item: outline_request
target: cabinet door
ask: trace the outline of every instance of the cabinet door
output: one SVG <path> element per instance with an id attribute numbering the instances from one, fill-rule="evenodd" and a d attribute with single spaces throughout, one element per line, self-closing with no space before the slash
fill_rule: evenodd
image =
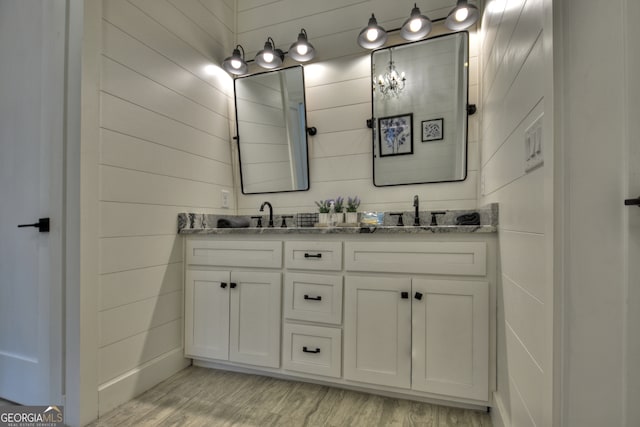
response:
<path id="1" fill-rule="evenodd" d="M 281 273 L 269 272 L 239 272 L 233 271 L 231 277 L 231 288 L 230 335 L 230 351 L 229 360 L 254 365 L 278 368 L 280 364 L 281 286 Z"/>
<path id="2" fill-rule="evenodd" d="M 229 291 L 230 273 L 223 271 L 201 271 L 188 269 L 186 273 L 185 294 L 185 352 L 187 356 L 227 360 L 229 356 Z"/>
<path id="3" fill-rule="evenodd" d="M 406 388 L 410 388 L 411 370 L 411 334 L 410 330 L 411 314 L 411 299 L 402 297 L 404 291 L 408 297 L 411 290 L 411 282 L 409 278 L 347 276 L 345 283 L 345 304 L 344 375 L 346 379 L 369 383 Z"/>
<path id="4" fill-rule="evenodd" d="M 412 343 L 413 347 L 412 370 L 412 388 L 416 390 L 484 401 L 488 400 L 489 338 L 488 328 L 489 322 L 488 282 L 421 279 L 412 279 Z M 421 294 L 421 299 L 416 298 L 417 293 Z"/>

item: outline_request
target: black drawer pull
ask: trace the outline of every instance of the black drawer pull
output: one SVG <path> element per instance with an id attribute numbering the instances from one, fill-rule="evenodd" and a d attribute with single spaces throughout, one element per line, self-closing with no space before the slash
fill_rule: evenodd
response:
<path id="1" fill-rule="evenodd" d="M 414 297 L 415 297 L 416 300 L 421 300 L 423 296 L 423 294 L 419 292 L 416 292 Z"/>
<path id="2" fill-rule="evenodd" d="M 401 298 L 404 299 L 408 299 L 409 297 L 409 293 L 407 292 L 401 292 Z"/>
<path id="3" fill-rule="evenodd" d="M 237 283 L 232 283 L 234 282 L 230 283 L 230 288 L 233 289 L 237 287 Z"/>
<path id="4" fill-rule="evenodd" d="M 227 287 L 227 283 L 226 282 L 222 282 L 220 285 L 221 288 L 225 289 Z"/>
<path id="5" fill-rule="evenodd" d="M 304 297 L 305 300 L 321 301 L 322 299 L 322 297 L 320 296 L 314 297 L 310 297 L 310 296 L 305 294 Z"/>
<path id="6" fill-rule="evenodd" d="M 309 350 L 305 345 L 303 348 L 303 352 L 308 353 L 313 353 L 315 354 L 320 353 L 320 348 L 316 348 L 315 350 Z"/>
<path id="7" fill-rule="evenodd" d="M 304 255 L 305 258 L 318 258 L 318 259 L 322 258 L 322 254 L 320 253 L 316 254 L 312 254 L 306 253 Z"/>

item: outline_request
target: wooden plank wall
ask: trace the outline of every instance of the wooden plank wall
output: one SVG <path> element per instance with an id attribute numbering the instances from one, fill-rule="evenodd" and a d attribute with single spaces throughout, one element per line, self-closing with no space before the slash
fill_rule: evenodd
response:
<path id="1" fill-rule="evenodd" d="M 371 115 L 370 52 L 359 47 L 356 41 L 357 35 L 374 11 L 380 24 L 387 29 L 398 28 L 409 15 L 414 2 L 405 0 L 394 2 L 383 0 L 331 0 L 320 2 L 308 0 L 238 0 L 238 42 L 244 46 L 249 60 L 262 48 L 267 37 L 271 36 L 279 47 L 286 51 L 295 40 L 301 28 L 305 28 L 318 53 L 317 59 L 305 66 L 305 79 L 308 125 L 317 127 L 318 135 L 309 138 L 310 174 L 310 191 L 304 192 L 258 195 L 242 195 L 238 188 L 238 214 L 255 214 L 263 199 L 271 201 L 277 213 L 308 211 L 315 211 L 314 201 L 339 196 L 359 195 L 362 199 L 361 210 L 412 210 L 413 195 L 419 194 L 424 209 L 456 208 L 475 208 L 477 203 L 478 171 L 478 122 L 475 116 L 470 117 L 468 178 L 465 182 L 375 188 L 373 184 L 372 169 L 371 131 L 366 127 L 366 121 Z M 470 102 L 478 104 L 478 39 L 474 31 L 470 38 Z M 454 4 L 451 0 L 431 0 L 428 5 L 420 4 L 421 11 L 433 19 L 445 17 Z M 443 32 L 443 24 L 436 24 L 434 33 Z M 285 65 L 295 63 L 287 58 Z"/>
<path id="2" fill-rule="evenodd" d="M 545 165 L 526 174 L 524 165 L 524 131 L 545 111 L 552 111 L 551 100 L 545 99 L 545 76 L 550 65 L 549 47 L 544 45 L 544 0 L 510 0 L 489 2 L 482 21 L 481 60 L 482 91 L 481 104 L 482 119 L 481 136 L 481 169 L 484 176 L 484 190 L 479 203 L 496 202 L 500 204 L 499 242 L 500 246 L 501 283 L 498 294 L 498 377 L 497 409 L 506 425 L 530 426 L 550 425 L 547 395 L 551 393 L 546 377 L 551 369 L 548 352 L 553 343 L 552 333 L 545 326 L 549 322 L 546 305 L 552 302 L 551 285 L 547 276 L 546 254 L 547 244 L 546 226 L 553 221 L 545 192 L 545 175 L 550 173 Z M 546 160 L 550 160 L 553 153 L 545 153 Z"/>
<path id="3" fill-rule="evenodd" d="M 229 106 L 232 101 L 232 80 L 221 71 L 212 76 L 205 72 L 206 65 L 221 62 L 232 46 L 235 18 L 234 1 L 204 0 L 104 0 L 103 5 L 100 146 L 100 184 L 99 371 L 99 412 L 103 413 L 170 375 L 188 362 L 183 357 L 183 264 L 182 239 L 176 235 L 177 213 L 187 211 L 220 213 L 220 190 L 234 191 L 229 132 Z"/>

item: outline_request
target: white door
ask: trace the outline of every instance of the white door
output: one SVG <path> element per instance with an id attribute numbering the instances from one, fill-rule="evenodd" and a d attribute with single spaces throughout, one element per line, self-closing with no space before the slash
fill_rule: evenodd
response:
<path id="1" fill-rule="evenodd" d="M 627 370 L 625 374 L 626 380 L 626 426 L 631 427 L 640 425 L 640 270 L 640 207 L 629 206 L 627 211 L 628 219 L 628 234 L 627 263 L 629 269 L 627 285 L 627 314 L 626 323 L 627 327 L 626 346 L 627 351 L 626 358 Z M 637 23 L 640 18 L 640 3 L 636 0 L 626 0 L 626 39 L 627 79 L 626 83 L 627 93 L 627 155 L 627 176 L 622 179 L 628 182 L 626 195 L 630 198 L 640 198 L 640 120 L 640 79 L 640 53 L 638 47 L 638 40 L 640 40 L 640 28 Z"/>
<path id="2" fill-rule="evenodd" d="M 489 289 L 488 282 L 423 279 L 413 278 L 412 286 L 412 389 L 432 393 L 484 401 L 488 400 L 489 360 Z"/>
<path id="3" fill-rule="evenodd" d="M 410 388 L 411 374 L 411 301 L 410 297 L 411 287 L 411 279 L 406 277 L 373 277 L 347 276 L 345 280 L 344 365 L 344 375 L 346 379 L 375 384 L 406 388 Z"/>
<path id="4" fill-rule="evenodd" d="M 231 275 L 230 290 L 230 349 L 229 360 L 236 362 L 268 367 L 278 368 L 280 364 L 281 308 L 281 273 L 269 272 L 238 272 L 234 271 Z"/>
<path id="5" fill-rule="evenodd" d="M 209 358 L 213 359 L 228 360 L 229 354 L 229 311 L 230 301 L 229 293 L 230 271 L 204 271 L 188 269 L 186 273 L 185 290 L 185 352 L 187 356 Z"/>
<path id="6" fill-rule="evenodd" d="M 65 40 L 65 2 L 61 0 L 0 0 L 0 264 L 0 397 L 23 404 L 61 404 L 62 394 L 62 262 L 61 226 L 62 218 L 63 151 Z M 32 227 L 20 228 L 16 225 L 33 223 L 44 217 L 51 217 L 51 231 L 47 233 Z"/>

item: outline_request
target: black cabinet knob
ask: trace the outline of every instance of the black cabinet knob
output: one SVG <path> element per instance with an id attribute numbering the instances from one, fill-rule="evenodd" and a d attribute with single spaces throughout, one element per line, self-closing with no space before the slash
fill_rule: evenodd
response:
<path id="1" fill-rule="evenodd" d="M 409 297 L 409 292 L 401 292 L 401 298 L 404 299 L 408 299 Z"/>
<path id="2" fill-rule="evenodd" d="M 232 283 L 234 282 L 230 283 L 230 288 L 233 289 L 237 287 L 237 283 Z"/>
<path id="3" fill-rule="evenodd" d="M 227 287 L 227 283 L 225 282 L 221 282 L 220 287 L 224 289 Z"/>
<path id="4" fill-rule="evenodd" d="M 421 300 L 423 296 L 423 294 L 419 292 L 416 292 L 414 296 L 416 300 Z"/>

